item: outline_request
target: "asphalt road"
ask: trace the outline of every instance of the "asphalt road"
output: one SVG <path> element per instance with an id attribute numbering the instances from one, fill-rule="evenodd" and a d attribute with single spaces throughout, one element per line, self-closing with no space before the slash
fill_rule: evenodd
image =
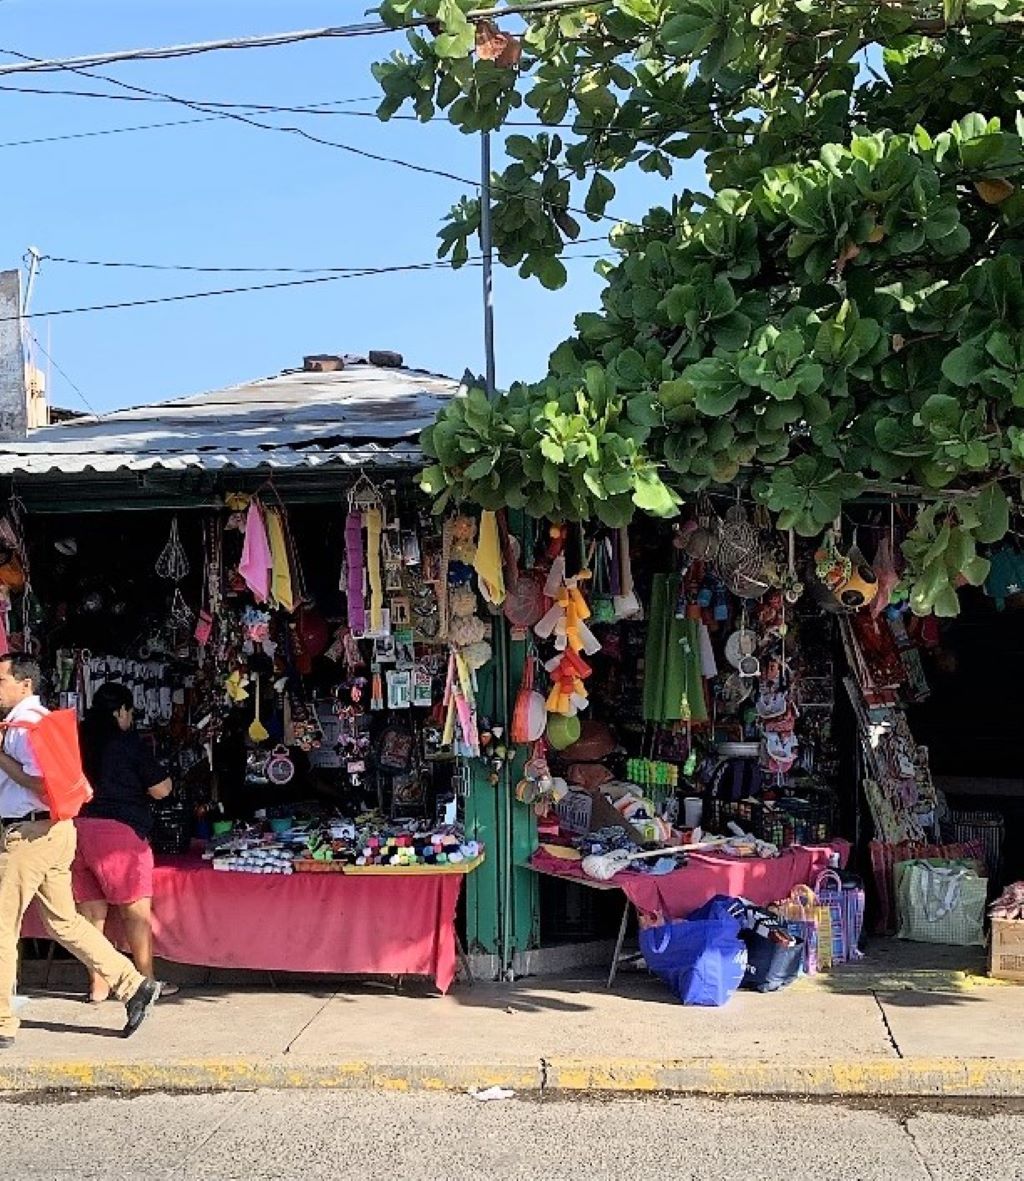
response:
<path id="1" fill-rule="evenodd" d="M 992 1181 L 1024 1175 L 1024 1149 L 1019 1134 L 1022 1105 L 994 1103 L 931 1105 L 905 1102 L 861 1104 L 650 1097 L 594 1100 L 518 1099 L 484 1103 L 468 1096 L 291 1091 L 232 1094 L 63 1097 L 0 1095 L 0 1177 L 23 1179 L 232 1179 L 407 1178 L 423 1181 L 445 1178 L 529 1178 L 533 1181 L 658 1178 L 757 1179 L 843 1178 L 912 1181 Z"/>

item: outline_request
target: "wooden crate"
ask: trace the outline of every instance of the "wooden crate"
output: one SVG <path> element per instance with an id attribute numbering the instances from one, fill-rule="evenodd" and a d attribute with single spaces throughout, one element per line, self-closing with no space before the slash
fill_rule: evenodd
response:
<path id="1" fill-rule="evenodd" d="M 990 965 L 989 974 L 994 978 L 1024 983 L 1024 921 L 1000 919 L 993 919 L 991 924 Z"/>

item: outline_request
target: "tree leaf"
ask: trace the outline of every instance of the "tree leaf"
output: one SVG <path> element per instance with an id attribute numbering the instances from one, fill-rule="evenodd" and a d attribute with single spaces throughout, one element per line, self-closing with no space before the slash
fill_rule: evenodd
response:
<path id="1" fill-rule="evenodd" d="M 974 502 L 974 507 L 980 519 L 980 525 L 975 531 L 976 539 L 983 543 L 992 543 L 1002 540 L 1009 528 L 1009 501 L 999 484 L 992 484 L 983 490 Z"/>
<path id="2" fill-rule="evenodd" d="M 615 195 L 615 186 L 608 178 L 598 171 L 594 176 L 584 202 L 585 211 L 590 215 L 595 218 L 603 215 L 608 204 Z"/>

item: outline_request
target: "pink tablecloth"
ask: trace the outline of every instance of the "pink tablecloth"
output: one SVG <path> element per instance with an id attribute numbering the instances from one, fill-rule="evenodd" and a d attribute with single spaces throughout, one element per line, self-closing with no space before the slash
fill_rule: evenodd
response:
<path id="1" fill-rule="evenodd" d="M 741 859 L 718 853 L 692 853 L 687 866 L 665 875 L 656 875 L 626 870 L 616 875 L 613 881 L 638 909 L 674 919 L 684 918 L 714 895 L 741 896 L 759 905 L 767 905 L 787 897 L 793 886 L 801 883 L 812 884 L 820 872 L 827 867 L 831 853 L 838 853 L 842 866 L 846 863 L 850 847 L 848 842 L 836 839 L 830 845 L 809 847 L 796 846 L 771 859 Z M 579 864 L 556 858 L 538 849 L 529 862 L 535 869 L 572 880 L 586 879 Z"/>
<path id="2" fill-rule="evenodd" d="M 433 977 L 440 992 L 448 991 L 456 970 L 454 916 L 463 879 L 462 875 L 350 876 L 335 873 L 263 876 L 215 871 L 197 856 L 161 857 L 155 871 L 153 910 L 155 953 L 172 962 L 213 967 L 363 975 L 421 975 Z M 22 927 L 25 937 L 43 937 L 45 933 L 33 904 Z"/>

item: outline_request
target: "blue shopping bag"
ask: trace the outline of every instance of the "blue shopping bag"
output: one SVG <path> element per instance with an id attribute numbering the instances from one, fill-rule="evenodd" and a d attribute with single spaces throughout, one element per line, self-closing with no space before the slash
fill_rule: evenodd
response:
<path id="1" fill-rule="evenodd" d="M 685 1005 L 723 1006 L 738 989 L 744 977 L 747 963 L 747 951 L 740 937 L 741 921 L 731 912 L 735 909 L 736 899 L 718 895 L 685 920 L 640 930 L 640 949 L 649 968 L 672 989 Z"/>

